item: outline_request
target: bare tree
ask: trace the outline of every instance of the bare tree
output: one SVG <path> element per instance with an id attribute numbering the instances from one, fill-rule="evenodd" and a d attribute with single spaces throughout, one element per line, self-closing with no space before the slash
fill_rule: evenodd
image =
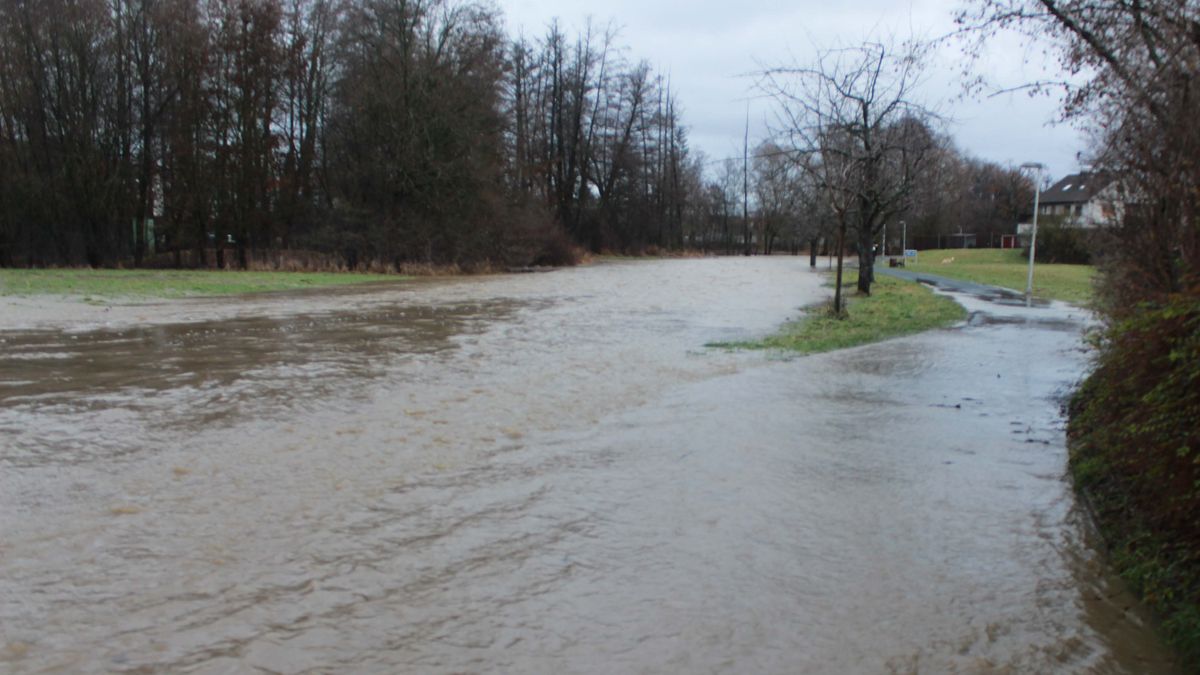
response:
<path id="1" fill-rule="evenodd" d="M 543 37 L 534 42 L 519 38 L 509 47 L 511 65 L 505 104 L 510 122 L 508 137 L 513 158 L 512 173 L 519 190 L 540 200 L 579 243 L 592 249 L 642 250 L 648 247 L 677 247 L 684 243 L 684 219 L 700 190 L 700 180 L 691 180 L 686 128 L 679 123 L 678 100 L 668 81 L 645 62 L 628 63 L 616 45 L 614 29 L 599 30 L 589 23 L 577 37 L 570 38 L 557 23 L 552 23 Z"/>
<path id="2" fill-rule="evenodd" d="M 724 252 L 728 255 L 734 253 L 735 230 L 736 220 L 740 211 L 738 205 L 741 200 L 742 189 L 741 168 L 736 161 L 731 158 L 727 158 L 720 163 L 715 181 L 710 189 L 713 195 L 721 225 L 721 239 Z"/>
<path id="3" fill-rule="evenodd" d="M 761 254 L 770 255 L 781 237 L 794 234 L 798 222 L 803 178 L 798 166 L 780 149 L 768 141 L 755 149 L 753 167 L 753 188 L 758 209 L 757 223 Z"/>
<path id="4" fill-rule="evenodd" d="M 340 13 L 333 0 L 288 0 L 285 11 L 280 113 L 279 125 L 281 129 L 278 191 L 279 220 L 276 233 L 286 248 L 293 237 L 312 227 L 318 200 L 322 146 L 319 142 L 329 108 L 334 66 L 334 37 Z"/>
<path id="5" fill-rule="evenodd" d="M 855 241 L 859 258 L 858 292 L 869 295 L 873 277 L 873 242 L 886 222 L 906 209 L 920 174 L 936 145 L 928 124 L 935 115 L 912 97 L 921 73 L 922 48 L 912 44 L 896 47 L 875 41 L 855 47 L 819 51 L 814 63 L 807 66 L 788 65 L 761 71 L 758 86 L 776 102 L 778 143 L 788 149 L 800 167 L 807 171 L 831 206 L 844 240 L 847 227 Z"/>

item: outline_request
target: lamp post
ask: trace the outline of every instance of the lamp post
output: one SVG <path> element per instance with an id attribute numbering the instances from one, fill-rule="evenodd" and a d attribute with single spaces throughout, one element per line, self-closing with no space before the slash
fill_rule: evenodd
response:
<path id="1" fill-rule="evenodd" d="M 1022 169 L 1036 169 L 1035 188 L 1035 196 L 1029 254 L 1026 293 L 1026 305 L 1031 307 L 1033 285 L 1034 263 L 1036 247 L 1037 227 L 1040 196 L 1040 189 L 1043 164 L 1031 162 L 1020 165 Z"/>

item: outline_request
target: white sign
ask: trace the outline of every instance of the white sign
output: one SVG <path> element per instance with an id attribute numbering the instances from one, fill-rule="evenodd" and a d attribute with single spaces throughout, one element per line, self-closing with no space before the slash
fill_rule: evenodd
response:
<path id="1" fill-rule="evenodd" d="M 916 259 L 918 254 L 917 250 L 913 249 L 906 249 L 903 255 L 907 258 L 911 258 Z"/>

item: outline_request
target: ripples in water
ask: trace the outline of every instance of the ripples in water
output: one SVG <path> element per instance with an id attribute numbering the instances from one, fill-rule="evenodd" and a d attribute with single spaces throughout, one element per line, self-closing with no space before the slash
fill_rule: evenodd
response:
<path id="1" fill-rule="evenodd" d="M 552 274 L 434 283 L 400 293 L 382 291 L 366 309 L 61 335 L 31 332 L 7 336 L 17 358 L 0 359 L 0 667 L 14 671 L 329 672 L 1172 672 L 1169 661 L 1120 585 L 1107 576 L 1065 481 L 1061 423 L 1050 400 L 1083 369 L 1074 334 L 1034 322 L 1002 321 L 786 362 L 701 349 L 704 343 L 765 333 L 824 292 L 801 260 L 779 258 L 652 262 L 595 266 Z M 996 357 L 1019 348 L 1022 363 Z"/>

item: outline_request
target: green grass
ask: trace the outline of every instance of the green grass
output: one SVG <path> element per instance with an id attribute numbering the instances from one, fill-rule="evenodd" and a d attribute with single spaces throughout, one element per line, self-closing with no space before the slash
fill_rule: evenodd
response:
<path id="1" fill-rule="evenodd" d="M 832 316 L 829 303 L 811 307 L 807 316 L 787 324 L 777 333 L 757 341 L 712 344 L 708 346 L 734 349 L 776 349 L 808 354 L 846 348 L 950 325 L 967 318 L 965 310 L 951 299 L 937 295 L 921 284 L 878 275 L 870 297 L 856 296 L 854 289 L 856 275 L 850 272 L 844 280 L 844 296 L 848 301 L 846 318 L 839 319 Z"/>
<path id="2" fill-rule="evenodd" d="M 403 277 L 376 274 L 189 270 L 28 269 L 0 269 L 0 296 L 22 296 L 47 294 L 81 296 L 87 301 L 102 298 L 170 298 L 231 295 L 259 292 L 292 290 L 380 281 L 396 281 Z"/>
<path id="3" fill-rule="evenodd" d="M 908 263 L 906 269 L 1023 291 L 1026 287 L 1028 262 L 1019 249 L 944 249 L 919 251 L 918 263 Z M 1092 284 L 1095 268 L 1089 265 L 1047 264 L 1036 263 L 1034 275 L 1034 295 L 1038 297 L 1061 300 L 1077 304 L 1086 304 L 1092 299 Z"/>

